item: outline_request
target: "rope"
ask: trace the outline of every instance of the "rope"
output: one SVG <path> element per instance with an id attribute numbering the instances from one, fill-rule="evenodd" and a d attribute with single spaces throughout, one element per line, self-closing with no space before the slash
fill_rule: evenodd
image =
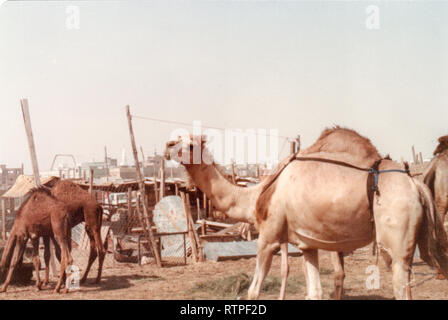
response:
<path id="1" fill-rule="evenodd" d="M 156 118 L 141 116 L 136 115 L 132 115 L 132 118 L 140 119 L 158 122 L 170 124 L 174 124 L 183 126 L 192 127 L 193 127 L 193 125 L 189 123 L 179 121 L 171 120 L 160 119 Z M 220 127 L 201 124 L 202 127 L 212 129 L 220 130 L 224 131 L 228 129 L 226 128 Z M 277 137 L 285 139 L 291 141 L 295 140 L 289 137 L 285 136 L 278 135 Z M 264 134 L 258 133 L 255 132 L 255 136 L 256 135 L 268 136 L 268 134 Z"/>

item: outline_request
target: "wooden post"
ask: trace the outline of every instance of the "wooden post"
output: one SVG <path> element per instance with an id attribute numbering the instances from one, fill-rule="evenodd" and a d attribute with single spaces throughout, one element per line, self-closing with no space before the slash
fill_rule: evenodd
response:
<path id="1" fill-rule="evenodd" d="M 28 141 L 29 149 L 32 165 L 35 182 L 36 187 L 39 187 L 41 185 L 40 180 L 38 165 L 35 146 L 34 141 L 32 129 L 30 116 L 28 103 L 28 99 L 21 99 L 21 105 L 25 128 Z"/>
<path id="2" fill-rule="evenodd" d="M 193 233 L 197 247 L 198 251 L 198 257 L 200 262 L 206 261 L 205 260 L 205 258 L 199 236 L 194 226 L 194 223 L 191 212 L 191 206 L 189 194 L 187 193 L 186 195 L 187 211 L 189 222 L 191 226 L 191 229 Z"/>
<path id="3" fill-rule="evenodd" d="M 181 192 L 181 194 L 182 202 L 186 220 L 187 226 L 187 230 L 189 235 L 192 252 L 193 260 L 194 262 L 198 261 L 198 257 L 197 246 L 195 238 L 193 232 L 194 227 L 190 224 L 190 220 L 188 212 L 188 204 L 186 198 L 185 192 Z"/>
<path id="4" fill-rule="evenodd" d="M 94 170 L 92 169 L 90 169 L 89 184 L 89 192 L 92 196 L 93 194 L 93 186 L 94 174 Z"/>
<path id="5" fill-rule="evenodd" d="M 204 219 L 202 220 L 201 221 L 201 233 L 202 235 L 206 235 L 206 226 L 205 219 Z"/>
<path id="6" fill-rule="evenodd" d="M 413 160 L 414 164 L 417 164 L 416 154 L 415 153 L 415 149 L 413 145 L 412 146 L 412 150 Z"/>
<path id="7" fill-rule="evenodd" d="M 202 216 L 200 206 L 200 202 L 199 198 L 196 198 L 197 205 L 198 219 L 198 220 L 202 219 Z"/>
<path id="8" fill-rule="evenodd" d="M 157 181 L 155 177 L 154 179 L 154 188 L 155 198 L 155 202 L 158 203 L 159 201 L 159 194 L 158 190 Z"/>
<path id="9" fill-rule="evenodd" d="M 5 240 L 6 240 L 6 213 L 5 200 L 4 198 L 0 198 L 1 203 L 2 215 L 2 239 Z"/>
<path id="10" fill-rule="evenodd" d="M 142 198 L 143 206 L 143 210 L 146 228 L 144 228 L 148 236 L 149 241 L 150 241 L 154 256 L 158 267 L 162 267 L 161 258 L 156 243 L 152 229 L 149 214 L 148 206 L 148 202 L 146 198 L 145 188 L 140 168 L 135 140 L 133 130 L 132 123 L 132 119 L 130 111 L 129 105 L 126 106 L 126 111 L 131 141 L 137 174 L 137 178 Z"/>
<path id="11" fill-rule="evenodd" d="M 143 221 L 141 211 L 141 195 L 137 194 L 136 199 L 136 204 L 137 216 L 138 220 L 142 225 L 143 223 Z"/>
<path id="12" fill-rule="evenodd" d="M 235 171 L 235 165 L 233 161 L 232 160 L 231 166 L 232 182 L 234 184 L 236 184 Z"/>
<path id="13" fill-rule="evenodd" d="M 213 219 L 215 218 L 214 213 L 212 206 L 212 203 L 210 199 L 209 198 L 208 203 L 209 217 L 212 217 Z"/>
<path id="14" fill-rule="evenodd" d="M 129 231 L 131 227 L 130 228 L 130 223 L 132 220 L 132 189 L 130 186 L 128 189 L 127 199 L 128 213 L 127 218 L 128 228 L 128 232 Z"/>
<path id="15" fill-rule="evenodd" d="M 178 196 L 179 194 L 179 190 L 178 183 L 176 182 L 174 182 L 175 190 L 175 195 Z"/>
<path id="16" fill-rule="evenodd" d="M 301 149 L 301 136 L 299 135 L 297 135 L 296 142 L 296 152 L 299 153 Z"/>
<path id="17" fill-rule="evenodd" d="M 295 154 L 296 152 L 296 142 L 295 140 L 291 140 L 290 143 L 290 152 L 291 154 Z"/>
<path id="18" fill-rule="evenodd" d="M 161 181 L 160 184 L 160 195 L 159 199 L 162 200 L 165 194 L 165 162 L 164 158 L 162 158 L 160 172 Z"/>
<path id="19" fill-rule="evenodd" d="M 423 159 L 422 152 L 419 152 L 419 156 L 420 164 L 423 165 Z"/>
<path id="20" fill-rule="evenodd" d="M 205 193 L 203 193 L 203 203 L 204 215 L 205 215 L 204 219 L 207 218 L 207 197 Z"/>
<path id="21" fill-rule="evenodd" d="M 145 168 L 145 158 L 142 146 L 140 146 L 140 149 L 143 161 L 142 159 L 142 167 Z"/>

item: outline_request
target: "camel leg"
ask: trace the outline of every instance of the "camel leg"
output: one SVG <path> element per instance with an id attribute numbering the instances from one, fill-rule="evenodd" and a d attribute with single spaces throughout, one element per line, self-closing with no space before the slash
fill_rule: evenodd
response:
<path id="1" fill-rule="evenodd" d="M 385 265 L 385 267 L 389 272 L 392 271 L 392 259 L 391 257 L 385 250 L 381 249 L 380 248 L 379 252 L 382 258 Z"/>
<path id="2" fill-rule="evenodd" d="M 94 236 L 95 242 L 98 258 L 98 272 L 97 277 L 95 281 L 95 283 L 99 283 L 101 279 L 102 269 L 105 256 L 106 252 L 101 239 L 101 228 L 94 233 Z"/>
<path id="3" fill-rule="evenodd" d="M 93 233 L 90 228 L 86 226 L 85 230 L 89 238 L 90 245 L 90 249 L 88 263 L 85 271 L 83 276 L 80 281 L 81 284 L 85 283 L 87 279 L 88 274 L 93 263 L 97 256 L 97 254 L 95 240 Z"/>
<path id="4" fill-rule="evenodd" d="M 443 227 L 444 225 L 444 223 L 447 212 L 444 210 L 443 205 L 437 204 L 436 203 L 437 211 L 439 212 L 442 224 Z M 437 274 L 436 279 L 439 280 L 443 280 L 447 279 L 445 277 L 440 270 L 441 269 L 437 269 Z M 445 230 L 444 226 L 443 229 Z"/>
<path id="5" fill-rule="evenodd" d="M 16 240 L 16 244 L 14 250 L 6 279 L 3 285 L 0 289 L 0 292 L 6 292 L 8 286 L 12 278 L 13 274 L 20 259 L 24 251 L 25 247 L 25 241 L 22 236 L 17 236 Z"/>
<path id="6" fill-rule="evenodd" d="M 41 288 L 40 273 L 40 267 L 39 248 L 39 242 L 40 238 L 38 237 L 34 238 L 32 238 L 33 254 L 33 259 L 32 257 L 34 268 L 35 268 L 36 278 L 36 289 L 38 292 Z"/>
<path id="7" fill-rule="evenodd" d="M 412 299 L 411 292 L 410 280 L 411 274 L 411 269 L 410 264 L 406 263 L 403 261 L 395 261 L 392 265 L 393 279 L 392 277 L 393 285 L 394 295 L 396 299 L 403 299 L 410 300 Z"/>
<path id="8" fill-rule="evenodd" d="M 59 277 L 58 282 L 54 290 L 54 293 L 59 293 L 61 287 L 64 281 L 65 277 L 65 273 L 67 266 L 72 264 L 73 263 L 73 259 L 72 258 L 68 247 L 67 238 L 59 236 L 56 239 L 60 245 L 61 251 L 60 276 L 59 274 Z M 68 292 L 68 288 L 65 288 L 64 293 Z"/>
<path id="9" fill-rule="evenodd" d="M 303 268 L 305 275 L 307 287 L 307 291 L 306 300 L 315 300 L 322 299 L 322 291 L 319 271 L 318 254 L 318 249 L 313 249 L 311 250 L 303 250 Z"/>
<path id="10" fill-rule="evenodd" d="M 257 262 L 254 277 L 252 282 L 248 291 L 248 299 L 253 300 L 258 298 L 262 287 L 263 282 L 270 268 L 273 256 L 273 251 L 278 248 L 278 244 L 268 244 L 259 237 L 258 243 Z"/>
<path id="11" fill-rule="evenodd" d="M 61 220 L 52 221 L 52 226 L 55 239 L 59 246 L 61 251 L 61 255 L 60 272 L 58 281 L 53 293 L 59 293 L 61 287 L 65 279 L 66 272 L 67 266 L 72 264 L 73 260 L 69 249 L 70 245 L 69 241 L 72 241 L 69 237 L 67 232 L 68 228 L 67 221 L 64 219 Z M 68 288 L 66 286 L 64 293 L 68 292 Z"/>
<path id="12" fill-rule="evenodd" d="M 336 300 L 340 300 L 342 299 L 343 291 L 343 283 L 345 278 L 344 265 L 344 259 L 343 252 L 331 252 L 331 258 L 334 268 L 334 286 L 335 284 L 334 299 Z"/>
<path id="13" fill-rule="evenodd" d="M 54 237 L 53 235 L 52 240 L 52 241 L 54 245 L 54 252 L 56 257 L 59 262 L 61 261 L 61 249 L 58 243 Z M 51 254 L 50 250 L 49 253 Z"/>
<path id="14" fill-rule="evenodd" d="M 45 236 L 43 237 L 44 247 L 44 252 L 45 272 L 45 277 L 41 287 L 45 288 L 48 285 L 49 281 L 50 258 L 51 257 L 50 248 L 50 238 L 49 236 Z"/>
<path id="15" fill-rule="evenodd" d="M 288 243 L 282 243 L 281 246 L 281 270 L 282 282 L 280 292 L 279 300 L 283 300 L 285 299 L 286 287 L 286 283 L 289 272 L 288 259 Z"/>
<path id="16" fill-rule="evenodd" d="M 409 219 L 404 220 L 399 224 L 390 225 L 382 222 L 386 219 L 376 219 L 377 223 L 377 232 L 378 246 L 389 253 L 392 260 L 392 282 L 394 295 L 396 299 L 405 299 L 409 300 L 412 299 L 410 282 L 411 280 L 411 268 L 416 246 L 416 236 L 418 232 L 419 223 Z M 410 218 L 417 220 L 418 216 L 411 216 Z"/>

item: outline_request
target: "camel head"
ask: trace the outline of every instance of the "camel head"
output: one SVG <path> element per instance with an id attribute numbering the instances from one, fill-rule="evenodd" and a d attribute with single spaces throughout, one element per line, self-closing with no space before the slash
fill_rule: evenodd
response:
<path id="1" fill-rule="evenodd" d="M 165 155 L 165 159 L 170 160 L 174 160 L 184 165 L 198 165 L 204 162 L 210 165 L 209 161 L 213 162 L 211 156 L 209 152 L 207 152 L 206 144 L 208 140 L 206 136 L 202 135 L 198 136 L 188 135 L 190 136 L 179 136 L 176 140 L 172 140 L 166 143 Z"/>

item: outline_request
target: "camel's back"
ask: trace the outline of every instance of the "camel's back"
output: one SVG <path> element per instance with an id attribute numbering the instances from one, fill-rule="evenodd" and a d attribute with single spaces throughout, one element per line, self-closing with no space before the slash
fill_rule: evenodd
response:
<path id="1" fill-rule="evenodd" d="M 95 198 L 86 191 L 76 184 L 68 180 L 60 180 L 52 187 L 51 192 L 53 196 L 59 200 L 64 202 L 68 208 L 71 213 L 87 206 L 95 207 L 97 204 Z"/>
<path id="2" fill-rule="evenodd" d="M 316 142 L 308 148 L 299 153 L 304 156 L 315 156 L 320 154 L 324 157 L 337 160 L 346 161 L 354 165 L 361 166 L 370 166 L 381 157 L 377 150 L 370 141 L 353 130 L 339 127 L 334 127 L 336 128 L 324 130 Z"/>
<path id="3" fill-rule="evenodd" d="M 64 203 L 58 200 L 53 197 L 42 192 L 33 192 L 24 204 L 19 208 L 16 219 L 14 224 L 22 226 L 29 232 L 35 233 L 41 236 L 51 234 L 51 223 L 52 219 L 63 219 L 67 213 L 67 209 Z"/>

